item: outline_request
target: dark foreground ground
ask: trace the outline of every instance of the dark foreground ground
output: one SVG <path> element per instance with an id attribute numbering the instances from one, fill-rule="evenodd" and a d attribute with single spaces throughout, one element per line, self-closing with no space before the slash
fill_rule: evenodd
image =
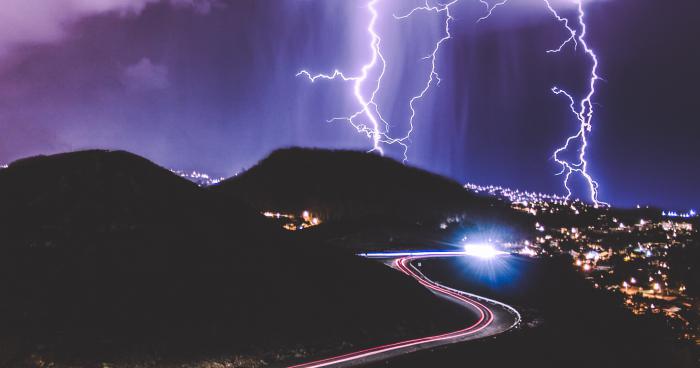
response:
<path id="1" fill-rule="evenodd" d="M 619 367 L 699 367 L 697 351 L 691 346 L 674 341 L 665 327 L 653 321 L 639 320 L 619 307 L 620 303 L 604 293 L 592 288 L 582 277 L 574 272 L 566 260 L 535 260 L 510 256 L 494 261 L 483 261 L 481 265 L 457 259 L 435 259 L 421 262 L 423 271 L 433 279 L 455 288 L 498 299 L 515 307 L 523 314 L 524 324 L 521 328 L 497 337 L 412 354 L 368 367 L 416 368 L 431 367 L 452 368 L 476 365 L 494 367 Z"/>
<path id="2" fill-rule="evenodd" d="M 252 367 L 357 349 L 379 343 L 421 336 L 462 326 L 462 315 L 450 304 L 437 299 L 410 279 L 384 266 L 326 246 L 320 239 L 299 239 L 266 221 L 258 211 L 232 198 L 201 188 L 144 159 L 126 152 L 88 151 L 21 160 L 0 171 L 0 367 L 204 367 L 210 362 Z"/>
<path id="3" fill-rule="evenodd" d="M 87 151 L 21 160 L 0 171 L 0 367 L 260 367 L 302 361 L 462 328 L 472 316 L 431 294 L 413 280 L 385 266 L 353 255 L 353 243 L 378 249 L 386 244 L 423 243 L 410 241 L 432 237 L 415 234 L 446 215 L 463 219 L 463 230 L 482 231 L 481 223 L 513 224 L 522 218 L 503 205 L 466 195 L 458 184 L 368 154 L 289 151 L 280 153 L 282 159 L 268 171 L 269 164 L 218 188 L 202 189 L 143 158 L 121 151 Z M 632 319 L 632 315 L 616 306 L 621 304 L 592 289 L 568 262 L 512 260 L 509 264 L 470 270 L 458 262 L 428 261 L 421 264 L 430 277 L 458 288 L 501 300 L 524 311 L 528 327 L 506 335 L 426 353 L 413 354 L 387 363 L 391 367 L 462 367 L 467 363 L 502 367 L 519 365 L 549 367 L 697 367 L 697 362 L 683 346 L 667 339 L 663 326 Z M 290 234 L 264 219 L 259 212 L 274 209 L 297 211 L 308 208 L 327 214 L 328 225 L 302 234 Z M 307 180 L 291 191 L 275 168 L 313 156 L 322 154 L 321 165 L 308 165 Z M 332 180 L 328 166 L 351 174 L 354 181 Z M 381 185 L 367 185 L 366 167 L 371 167 L 372 180 L 381 175 Z M 251 199 L 299 199 L 291 202 L 259 202 Z M 400 186 L 401 197 L 386 194 Z M 331 181 L 309 179 L 312 174 Z M 365 183 L 359 191 L 353 183 Z"/>

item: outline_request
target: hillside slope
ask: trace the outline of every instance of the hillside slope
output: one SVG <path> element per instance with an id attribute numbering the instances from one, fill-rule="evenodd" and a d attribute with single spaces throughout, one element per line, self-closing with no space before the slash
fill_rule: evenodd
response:
<path id="1" fill-rule="evenodd" d="M 266 208 L 293 211 L 309 208 L 317 210 L 325 217 L 342 219 L 363 216 L 383 215 L 408 219 L 429 218 L 447 213 L 496 206 L 496 202 L 476 196 L 464 190 L 461 185 L 447 178 L 404 165 L 396 161 L 373 154 L 351 151 L 335 151 L 315 149 L 290 148 L 275 151 L 251 169 L 240 175 L 222 182 L 210 189 L 245 201 L 257 208 Z"/>
<path id="2" fill-rule="evenodd" d="M 197 187 L 147 160 L 125 152 L 87 151 L 21 160 L 0 171 L 0 309 L 0 365 L 35 366 L 34 358 L 76 366 L 94 366 L 104 362 L 201 359 L 212 356 L 246 354 L 272 361 L 285 358 L 275 354 L 293 350 L 297 345 L 334 350 L 437 331 L 464 322 L 451 316 L 454 311 L 412 281 L 382 265 L 330 250 L 323 252 L 315 251 L 267 223 L 258 213 L 240 202 Z"/>

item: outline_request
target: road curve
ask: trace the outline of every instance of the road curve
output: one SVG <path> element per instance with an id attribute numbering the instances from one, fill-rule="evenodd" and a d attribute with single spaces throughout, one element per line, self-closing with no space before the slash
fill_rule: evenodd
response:
<path id="1" fill-rule="evenodd" d="M 288 368 L 351 367 L 387 359 L 412 352 L 460 342 L 492 336 L 502 333 L 516 326 L 520 321 L 520 316 L 515 309 L 505 304 L 489 299 L 447 287 L 429 279 L 410 263 L 413 261 L 427 258 L 450 257 L 464 254 L 429 254 L 427 255 L 414 255 L 397 258 L 392 261 L 392 267 L 412 277 L 419 283 L 439 296 L 444 297 L 469 309 L 476 313 L 478 320 L 472 325 L 456 331 L 383 345 L 333 357 L 292 366 Z"/>

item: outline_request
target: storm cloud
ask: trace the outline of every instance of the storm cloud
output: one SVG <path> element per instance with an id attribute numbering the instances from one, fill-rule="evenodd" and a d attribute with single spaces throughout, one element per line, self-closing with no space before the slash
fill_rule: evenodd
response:
<path id="1" fill-rule="evenodd" d="M 325 80 L 312 84 L 295 76 L 302 68 L 314 72 L 331 72 L 337 68 L 355 75 L 370 56 L 366 0 L 8 0 L 0 10 L 0 164 L 30 155 L 88 148 L 127 149 L 171 168 L 206 171 L 214 175 L 228 175 L 250 166 L 276 148 L 293 145 L 368 150 L 372 143 L 345 123 L 326 120 L 358 111 L 351 84 Z M 590 61 L 572 47 L 557 55 L 546 54 L 569 36 L 540 0 L 513 0 L 498 9 L 488 21 L 476 22 L 486 9 L 479 1 L 462 0 L 454 6 L 453 38 L 440 51 L 437 69 L 443 81 L 418 104 L 408 163 L 450 176 L 459 181 L 502 185 L 537 191 L 563 193 L 552 153 L 578 127 L 566 101 L 549 90 L 556 85 L 578 94 L 585 90 Z M 696 197 L 694 185 L 700 178 L 696 165 L 700 154 L 694 147 L 700 128 L 694 121 L 700 59 L 696 31 L 700 4 L 695 0 L 677 0 L 672 8 L 657 0 L 585 1 L 589 44 L 599 53 L 601 77 L 594 103 L 597 109 L 589 144 L 590 169 L 601 185 L 601 200 L 628 206 L 644 200 L 679 207 Z M 421 0 L 379 0 L 377 27 L 382 36 L 382 48 L 388 64 L 378 101 L 396 136 L 407 131 L 408 99 L 425 85 L 430 65 L 423 59 L 443 34 L 442 18 L 430 12 L 400 21 L 393 17 L 425 2 Z M 573 0 L 551 0 L 566 17 L 576 16 Z M 398 158 L 399 151 L 388 147 L 387 154 Z"/>
<path id="2" fill-rule="evenodd" d="M 114 13 L 120 16 L 138 16 L 148 5 L 162 1 L 168 2 L 174 6 L 191 8 L 200 13 L 206 13 L 210 11 L 215 0 L 34 0 L 30 1 L 22 0 L 4 0 L 0 9 L 0 55 L 5 54 L 15 47 L 28 44 L 51 42 L 57 41 L 64 37 L 73 23 L 83 18 L 106 13 Z"/>

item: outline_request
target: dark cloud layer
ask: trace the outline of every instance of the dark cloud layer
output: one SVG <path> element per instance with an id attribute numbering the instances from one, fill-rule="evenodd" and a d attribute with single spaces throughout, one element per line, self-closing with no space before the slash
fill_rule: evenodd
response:
<path id="1" fill-rule="evenodd" d="M 92 147 L 129 149 L 170 167 L 203 169 L 223 176 L 249 166 L 274 148 L 291 145 L 367 149 L 371 142 L 342 123 L 326 123 L 326 119 L 357 110 L 348 83 L 327 82 L 311 84 L 293 75 L 301 68 L 322 72 L 334 69 L 356 70 L 368 56 L 366 26 L 368 13 L 360 0 L 247 0 L 225 1 L 185 0 L 9 1 L 0 12 L 0 162 L 28 155 Z M 474 23 L 484 10 L 478 1 L 462 0 L 455 8 L 454 39 L 445 45 L 438 68 L 444 80 L 419 106 L 410 162 L 464 181 L 499 184 L 533 190 L 561 192 L 561 179 L 551 158 L 552 150 L 577 127 L 564 101 L 548 91 L 555 84 L 582 93 L 588 66 L 584 57 L 572 51 L 552 56 L 543 51 L 558 45 L 567 35 L 538 0 L 512 0 L 487 22 Z M 700 178 L 696 145 L 700 130 L 694 113 L 700 61 L 695 25 L 700 7 L 695 0 L 675 0 L 673 6 L 654 0 L 587 1 L 590 44 L 599 52 L 604 83 L 600 84 L 590 151 L 591 169 L 602 185 L 601 198 L 621 205 L 651 202 L 674 207 L 700 206 L 695 184 Z M 407 0 L 382 0 L 380 23 L 389 68 L 379 101 L 398 134 L 406 129 L 407 99 L 424 83 L 428 65 L 421 59 L 440 35 L 440 19 L 427 15 L 399 22 L 391 16 L 410 8 Z M 569 0 L 556 0 L 564 13 Z"/>

